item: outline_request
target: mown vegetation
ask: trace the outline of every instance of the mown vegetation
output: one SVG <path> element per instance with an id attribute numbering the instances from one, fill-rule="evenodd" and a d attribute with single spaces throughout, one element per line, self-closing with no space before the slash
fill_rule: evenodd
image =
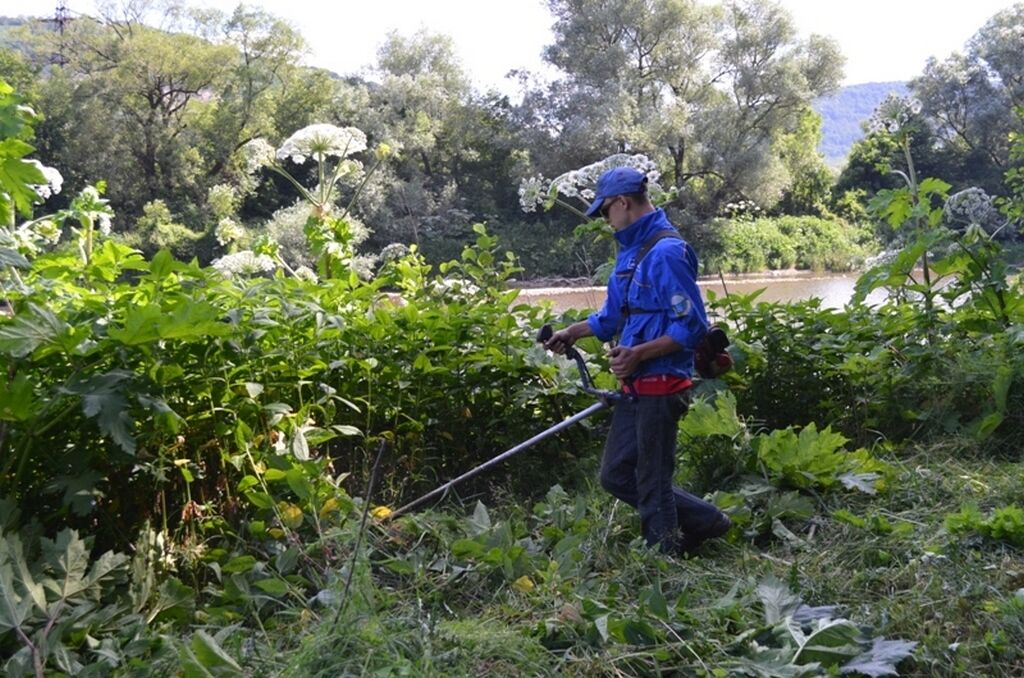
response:
<path id="1" fill-rule="evenodd" d="M 756 295 L 710 299 L 710 313 L 730 330 L 735 369 L 720 380 L 702 382 L 680 432 L 678 480 L 729 512 L 735 528 L 694 558 L 672 559 L 644 548 L 634 516 L 593 483 L 605 420 L 595 416 L 456 491 L 432 508 L 391 519 L 391 509 L 591 404 L 570 364 L 545 353 L 533 340 L 541 324 L 570 320 L 517 301 L 518 261 L 482 223 L 446 243 L 456 254 L 433 265 L 423 253 L 434 236 L 373 251 L 362 219 L 394 196 L 410 156 L 347 119 L 268 134 L 277 148 L 251 128 L 229 143 L 223 171 L 186 186 L 157 186 L 141 205 L 137 229 L 117 227 L 125 186 L 76 184 L 36 160 L 43 121 L 26 97 L 0 81 L 0 659 L 6 675 L 699 675 L 703 676 L 924 675 L 1019 675 L 1024 669 L 1022 437 L 1024 289 L 1004 245 L 1024 214 L 1020 117 L 1006 140 L 1002 199 L 954 186 L 916 164 L 923 120 L 912 102 L 894 99 L 876 113 L 873 149 L 885 149 L 899 184 L 877 187 L 869 206 L 845 202 L 850 213 L 868 214 L 893 250 L 864 271 L 848 307 L 760 303 Z M 825 268 L 872 253 L 870 241 L 818 213 L 732 218 L 718 267 L 757 268 L 752 262 Z M 571 206 L 604 163 L 630 162 L 657 173 L 650 157 L 614 157 L 547 181 L 535 177 L 520 194 L 524 205 Z M 670 207 L 689 189 L 720 197 L 752 177 L 740 173 L 721 184 L 679 178 L 697 159 L 682 153 L 655 196 Z M 280 230 L 246 226 L 242 204 L 264 198 L 292 204 Z M 409 86 L 426 71 L 402 70 L 444 55 L 430 49 L 387 62 L 399 84 Z M 600 262 L 602 223 L 589 221 L 568 237 Z M 227 130 L 253 112 L 243 106 L 209 129 L 200 114 L 179 132 Z M 580 342 L 601 387 L 612 387 L 600 344 Z M 584 59 L 595 78 L 602 66 L 569 40 L 552 49 L 552 60 Z M 590 29 L 588 21 L 555 4 L 563 31 Z M 186 203 L 208 212 L 196 222 L 173 222 Z M 359 97 L 349 101 L 351 116 L 374 117 Z M 216 117 L 205 98 L 184 109 Z M 876 288 L 889 294 L 880 306 L 863 303 Z M 142 30 L 136 34 L 160 44 L 164 34 Z M 791 190 L 789 205 L 814 194 Z M 211 262 L 193 257 L 204 242 Z M 662 15 L 665 31 L 683 19 Z M 583 75 L 564 86 L 590 87 Z M 431 160 L 429 143 L 413 158 Z M 29 69 L 18 84 L 38 84 Z"/>

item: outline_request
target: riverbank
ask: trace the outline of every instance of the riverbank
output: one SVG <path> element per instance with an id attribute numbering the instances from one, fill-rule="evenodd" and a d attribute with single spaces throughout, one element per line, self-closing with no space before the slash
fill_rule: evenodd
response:
<path id="1" fill-rule="evenodd" d="M 840 273 L 825 271 L 816 271 L 792 268 L 787 269 L 769 270 L 746 273 L 733 273 L 722 275 L 717 273 L 698 276 L 698 282 L 725 279 L 727 283 L 731 281 L 738 282 L 755 282 L 759 280 L 773 280 L 788 279 L 801 280 L 856 275 L 860 272 L 844 272 Z M 516 280 L 510 281 L 510 286 L 525 290 L 542 289 L 584 288 L 603 287 L 594 284 L 592 279 L 587 277 L 562 278 L 558 277 L 539 277 L 525 280 Z"/>
<path id="2" fill-rule="evenodd" d="M 831 273 L 788 269 L 784 270 L 722 276 L 701 276 L 697 282 L 707 298 L 708 291 L 713 291 L 718 298 L 731 295 L 746 295 L 761 291 L 759 299 L 772 302 L 785 302 L 805 300 L 814 297 L 820 298 L 824 306 L 832 308 L 842 308 L 852 297 L 859 273 Z M 556 312 L 598 308 L 603 305 L 605 298 L 605 286 L 591 286 L 555 285 L 527 287 L 517 285 L 520 289 L 519 300 L 529 303 L 550 302 Z M 884 291 L 880 290 L 868 297 L 869 303 L 877 303 L 884 299 Z"/>

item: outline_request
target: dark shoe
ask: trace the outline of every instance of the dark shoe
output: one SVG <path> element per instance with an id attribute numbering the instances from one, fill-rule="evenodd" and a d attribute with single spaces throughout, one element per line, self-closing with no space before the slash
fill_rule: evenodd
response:
<path id="1" fill-rule="evenodd" d="M 723 512 L 708 530 L 699 534 L 695 533 L 684 533 L 679 543 L 679 552 L 685 555 L 693 555 L 706 540 L 720 537 L 727 533 L 732 526 L 732 522 Z"/>

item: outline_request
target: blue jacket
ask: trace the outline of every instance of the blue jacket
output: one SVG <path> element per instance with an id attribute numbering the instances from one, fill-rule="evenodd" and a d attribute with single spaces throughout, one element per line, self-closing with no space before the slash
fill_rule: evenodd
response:
<path id="1" fill-rule="evenodd" d="M 707 331 L 707 316 L 696 280 L 698 264 L 694 250 L 682 239 L 664 238 L 656 242 L 637 267 L 635 258 L 643 244 L 651 235 L 661 230 L 675 230 L 662 209 L 657 209 L 615 234 L 619 249 L 614 271 L 608 283 L 607 297 L 603 309 L 587 318 L 590 328 L 601 341 L 609 341 L 618 333 L 620 345 L 630 347 L 668 335 L 684 349 L 644 362 L 634 376 L 664 374 L 689 377 L 693 371 L 693 350 Z M 623 324 L 623 300 L 630 271 L 636 268 L 632 283 L 629 287 L 629 307 L 633 310 Z"/>

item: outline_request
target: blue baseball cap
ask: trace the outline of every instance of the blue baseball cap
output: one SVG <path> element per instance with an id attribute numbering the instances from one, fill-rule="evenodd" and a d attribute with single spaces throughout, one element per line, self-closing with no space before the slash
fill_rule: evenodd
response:
<path id="1" fill-rule="evenodd" d="M 647 176 L 633 167 L 622 166 L 613 168 L 602 174 L 597 183 L 597 194 L 586 213 L 586 217 L 592 217 L 600 211 L 601 206 L 606 199 L 619 195 L 640 193 L 646 190 Z"/>

